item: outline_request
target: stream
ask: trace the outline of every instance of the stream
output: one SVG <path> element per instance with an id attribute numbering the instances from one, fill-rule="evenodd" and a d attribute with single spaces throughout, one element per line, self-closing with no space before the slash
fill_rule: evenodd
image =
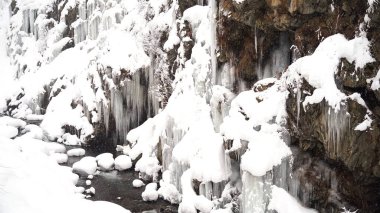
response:
<path id="1" fill-rule="evenodd" d="M 95 187 L 95 195 L 89 198 L 91 200 L 103 200 L 118 204 L 134 213 L 173 213 L 177 212 L 178 206 L 171 204 L 165 200 L 159 199 L 153 202 L 144 202 L 140 194 L 144 191 L 145 187 L 136 188 L 132 186 L 132 181 L 139 178 L 139 174 L 134 171 L 134 167 L 125 171 L 121 171 L 114 170 L 107 172 L 100 171 L 96 173 L 91 181 L 91 185 L 87 187 L 86 183 L 87 177 L 80 177 L 77 186 L 81 186 L 87 189 L 91 187 Z M 113 154 L 115 158 L 123 153 L 117 152 L 113 146 L 101 144 L 100 143 L 90 146 L 66 146 L 67 151 L 74 148 L 83 148 L 87 151 L 85 156 L 91 156 L 95 157 L 102 153 L 108 152 Z M 73 164 L 78 161 L 83 157 L 69 157 L 67 163 L 61 165 L 72 167 Z"/>

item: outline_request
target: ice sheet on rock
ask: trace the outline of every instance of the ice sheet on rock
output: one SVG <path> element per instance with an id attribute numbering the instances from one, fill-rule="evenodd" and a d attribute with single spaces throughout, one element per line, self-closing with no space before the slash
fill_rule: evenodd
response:
<path id="1" fill-rule="evenodd" d="M 97 163 L 95 158 L 93 157 L 85 156 L 87 157 L 83 157 L 80 161 L 74 163 L 72 167 L 74 172 L 81 174 L 79 175 L 83 175 L 87 176 L 90 175 L 95 174 L 97 167 Z"/>
<path id="2" fill-rule="evenodd" d="M 73 156 L 77 157 L 85 155 L 85 150 L 81 148 L 73 148 L 75 149 L 71 149 L 67 151 L 67 155 L 69 156 Z"/>
<path id="3" fill-rule="evenodd" d="M 283 189 L 276 186 L 272 186 L 271 189 L 272 189 L 271 198 L 270 202 L 268 206 L 268 209 L 275 210 L 279 213 L 317 213 L 317 211 L 315 210 L 303 207 L 300 203 L 287 192 Z"/>
<path id="4" fill-rule="evenodd" d="M 115 158 L 115 169 L 119 171 L 121 171 L 129 169 L 132 167 L 132 162 L 130 157 L 125 155 L 119 155 L 119 156 Z"/>

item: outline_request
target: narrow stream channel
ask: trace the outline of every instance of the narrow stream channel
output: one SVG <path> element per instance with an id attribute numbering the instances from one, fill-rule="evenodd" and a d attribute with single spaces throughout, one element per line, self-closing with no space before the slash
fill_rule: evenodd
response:
<path id="1" fill-rule="evenodd" d="M 114 170 L 107 172 L 100 171 L 92 178 L 90 187 L 85 184 L 87 177 L 80 177 L 80 179 L 77 186 L 81 186 L 87 189 L 91 187 L 95 187 L 95 195 L 89 198 L 91 200 L 102 200 L 112 202 L 118 204 L 134 213 L 177 213 L 178 206 L 171 204 L 165 200 L 159 199 L 153 202 L 143 202 L 141 195 L 145 188 L 145 187 L 136 188 L 132 186 L 132 181 L 139 178 L 138 173 L 134 171 L 134 166 L 133 168 L 121 172 Z M 102 153 L 108 152 L 113 154 L 115 158 L 122 153 L 116 151 L 114 147 L 112 146 L 102 144 L 102 145 L 96 144 L 98 145 L 84 147 L 74 146 L 66 146 L 67 151 L 74 148 L 84 148 L 86 151 L 86 156 L 91 156 L 95 157 Z M 69 157 L 67 163 L 62 165 L 73 167 L 71 166 L 78 161 L 83 157 Z"/>

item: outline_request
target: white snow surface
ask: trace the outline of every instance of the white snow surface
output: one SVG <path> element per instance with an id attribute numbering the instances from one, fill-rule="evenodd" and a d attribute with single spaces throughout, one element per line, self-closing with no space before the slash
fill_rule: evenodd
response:
<path id="1" fill-rule="evenodd" d="M 33 150 L 23 149 L 22 152 L 19 144 L 10 139 L 0 138 L 0 181 L 2 185 L 0 192 L 0 212 L 15 213 L 47 213 L 52 212 L 63 213 L 70 212 L 77 213 L 89 211 L 94 212 L 128 213 L 129 211 L 115 204 L 102 201 L 95 202 L 82 199 L 77 196 L 77 190 L 75 186 L 78 180 L 78 175 L 72 173 L 71 168 L 63 166 L 59 166 L 55 160 L 51 158 L 44 152 Z"/>

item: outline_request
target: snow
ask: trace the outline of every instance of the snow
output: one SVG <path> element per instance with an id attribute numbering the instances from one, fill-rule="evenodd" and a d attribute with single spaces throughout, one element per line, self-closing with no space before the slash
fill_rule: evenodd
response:
<path id="1" fill-rule="evenodd" d="M 75 185 L 78 180 L 78 176 L 72 173 L 71 168 L 58 165 L 55 160 L 51 158 L 44 152 L 34 150 L 31 152 L 25 149 L 21 152 L 19 145 L 12 140 L 8 139 L 0 138 L 0 181 L 2 184 L 2 190 L 0 190 L 0 212 L 15 213 L 46 213 L 51 212 L 64 213 L 69 212 L 78 213 L 87 211 L 94 212 L 128 213 L 129 211 L 115 204 L 102 201 L 95 202 L 82 199 L 76 195 L 80 192 Z"/>
<path id="2" fill-rule="evenodd" d="M 345 58 L 351 63 L 355 62 L 355 69 L 363 68 L 366 64 L 374 61 L 369 50 L 370 43 L 367 38 L 363 36 L 348 40 L 341 34 L 335 34 L 323 40 L 312 55 L 306 56 L 299 59 L 290 65 L 285 75 L 287 79 L 287 84 L 291 85 L 299 81 L 300 77 L 304 78 L 310 85 L 316 88 L 311 96 L 306 97 L 303 103 L 304 109 L 306 105 L 318 103 L 325 99 L 329 105 L 335 109 L 339 109 L 341 102 L 347 97 L 337 87 L 335 83 L 334 76 L 338 70 L 337 68 L 340 62 L 340 59 Z"/>
<path id="3" fill-rule="evenodd" d="M 365 130 L 370 129 L 371 125 L 373 120 L 370 118 L 368 114 L 366 114 L 363 122 L 357 125 L 354 129 L 354 130 L 359 131 L 367 131 Z"/>
<path id="4" fill-rule="evenodd" d="M 112 153 L 103 153 L 99 155 L 96 158 L 97 163 L 100 170 L 107 171 L 112 170 L 114 168 L 115 162 Z"/>
<path id="5" fill-rule="evenodd" d="M 51 157 L 56 160 L 58 164 L 62 164 L 67 162 L 68 158 L 68 156 L 66 154 L 62 153 L 53 153 L 49 155 L 51 156 Z"/>
<path id="6" fill-rule="evenodd" d="M 86 180 L 86 182 L 85 182 L 87 186 L 91 185 L 91 180 Z"/>
<path id="7" fill-rule="evenodd" d="M 158 183 L 148 183 L 150 184 L 146 185 L 145 190 L 142 194 L 142 197 L 144 201 L 156 201 L 158 199 L 157 184 Z"/>
<path id="8" fill-rule="evenodd" d="M 271 188 L 272 192 L 272 196 L 270 202 L 267 208 L 271 210 L 275 210 L 279 213 L 317 213 L 317 211 L 303 207 L 300 203 L 287 192 L 283 189 L 276 186 L 272 186 Z"/>
<path id="9" fill-rule="evenodd" d="M 244 0 L 234 0 L 234 2 L 238 3 L 236 4 L 240 4 L 246 1 Z"/>
<path id="10" fill-rule="evenodd" d="M 138 188 L 139 188 L 145 185 L 146 184 L 142 183 L 144 182 L 138 179 L 135 179 L 135 181 L 134 179 L 132 183 L 133 187 Z"/>
<path id="11" fill-rule="evenodd" d="M 162 180 L 160 180 L 160 187 L 158 190 L 159 197 L 161 197 L 166 200 L 173 204 L 178 204 L 181 200 L 182 196 L 181 195 L 177 189 L 171 182 L 170 172 L 169 171 L 165 171 L 162 175 Z"/>
<path id="12" fill-rule="evenodd" d="M 273 166 L 281 164 L 282 159 L 286 156 L 292 155 L 288 146 L 281 140 L 279 136 L 272 133 L 263 133 L 252 139 L 254 140 L 250 142 L 248 146 L 249 150 L 242 156 L 241 161 L 241 169 L 249 172 L 253 175 L 258 176 L 262 176 L 266 174 L 266 172 L 272 170 Z"/>
<path id="13" fill-rule="evenodd" d="M 0 136 L 8 138 L 13 138 L 18 135 L 18 129 L 12 126 L 0 125 Z"/>
<path id="14" fill-rule="evenodd" d="M 132 167 L 132 162 L 129 156 L 123 155 L 119 155 L 119 156 L 115 158 L 115 169 L 119 171 L 121 171 L 129 169 Z"/>
<path id="15" fill-rule="evenodd" d="M 26 126 L 26 122 L 22 120 L 14 118 L 7 116 L 2 116 L 4 117 L 0 117 L 0 126 L 3 125 L 11 126 L 17 128 L 24 128 Z"/>
<path id="16" fill-rule="evenodd" d="M 73 171 L 80 174 L 81 175 L 92 175 L 96 172 L 97 166 L 96 160 L 94 157 L 86 156 L 87 157 L 83 157 L 80 161 L 74 163 L 73 166 Z"/>
<path id="17" fill-rule="evenodd" d="M 80 139 L 75 135 L 73 135 L 69 133 L 66 133 L 62 135 L 63 143 L 66 145 L 72 145 L 70 146 L 80 145 L 81 143 Z"/>
<path id="18" fill-rule="evenodd" d="M 32 138 L 41 140 L 44 139 L 44 135 L 43 130 L 38 126 L 33 124 L 29 124 L 24 127 L 24 129 L 20 132 L 24 134 L 24 136 Z"/>
<path id="19" fill-rule="evenodd" d="M 240 93 L 232 102 L 230 111 L 228 116 L 224 118 L 224 122 L 221 126 L 221 133 L 225 139 L 233 140 L 232 148 L 227 151 L 233 151 L 242 148 L 241 141 L 248 141 L 248 150 L 242 157 L 241 168 L 255 176 L 263 176 L 266 172 L 271 170 L 275 166 L 281 164 L 282 159 L 292 154 L 291 151 L 284 141 L 281 134 L 286 117 L 285 104 L 287 92 L 283 87 L 280 81 L 275 81 L 272 79 L 257 82 L 254 87 L 261 85 L 267 85 L 269 82 L 274 84 L 266 90 L 256 92 L 252 90 Z"/>
<path id="20" fill-rule="evenodd" d="M 372 90 L 376 90 L 380 89 L 380 70 L 379 70 L 376 75 L 372 81 L 371 88 Z"/>
<path id="21" fill-rule="evenodd" d="M 85 150 L 81 148 L 73 148 L 75 149 L 71 149 L 67 151 L 67 155 L 69 156 L 73 156 L 77 157 L 85 155 Z"/>

